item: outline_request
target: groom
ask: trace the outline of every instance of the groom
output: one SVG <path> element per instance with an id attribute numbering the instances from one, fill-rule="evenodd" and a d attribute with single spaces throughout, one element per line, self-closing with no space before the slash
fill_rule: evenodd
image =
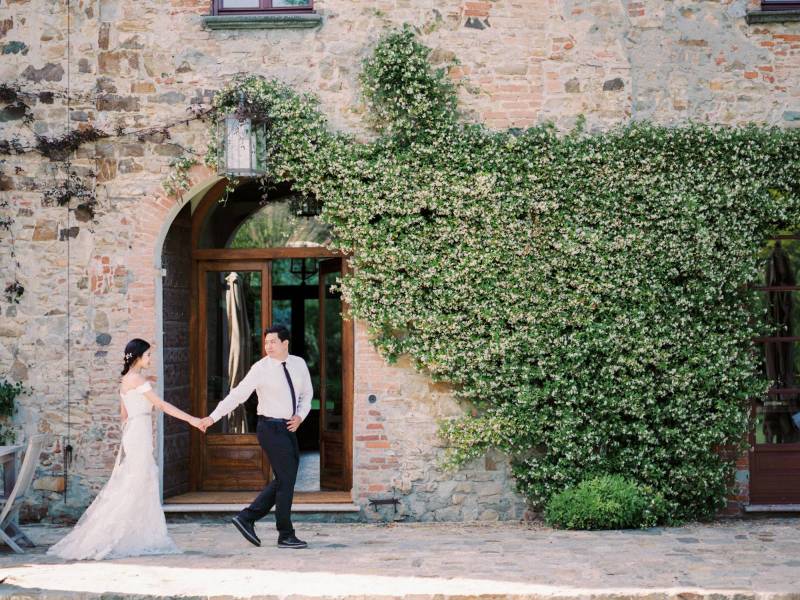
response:
<path id="1" fill-rule="evenodd" d="M 289 354 L 289 331 L 281 324 L 267 329 L 264 342 L 266 356 L 253 365 L 246 376 L 218 405 L 212 413 L 201 421 L 200 426 L 203 431 L 249 398 L 254 390 L 258 395 L 257 439 L 268 457 L 275 476 L 250 505 L 233 518 L 233 523 L 247 540 L 258 547 L 262 544 L 255 532 L 254 522 L 267 515 L 275 505 L 276 524 L 279 534 L 277 545 L 281 548 L 305 548 L 308 544 L 296 537 L 291 520 L 291 508 L 299 460 L 299 447 L 295 432 L 310 411 L 313 393 L 311 379 L 306 363 L 302 358 Z"/>

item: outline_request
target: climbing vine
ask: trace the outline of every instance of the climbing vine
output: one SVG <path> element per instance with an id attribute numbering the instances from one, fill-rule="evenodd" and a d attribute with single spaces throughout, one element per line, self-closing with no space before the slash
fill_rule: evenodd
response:
<path id="1" fill-rule="evenodd" d="M 15 239 L 12 229 L 15 221 L 10 212 L 10 203 L 3 198 L 0 202 L 0 208 L 4 213 L 0 218 L 0 228 L 10 234 L 10 240 L 7 245 L 9 254 L 14 267 L 13 273 L 14 279 L 6 282 L 4 290 L 4 297 L 7 303 L 12 304 L 17 304 L 24 293 L 24 287 L 18 279 L 18 273 L 20 266 L 16 252 Z M 2 177 L 2 171 L 3 161 L 0 161 L 0 177 Z"/>
<path id="2" fill-rule="evenodd" d="M 197 158 L 189 155 L 183 155 L 174 159 L 170 163 L 172 170 L 166 179 L 162 182 L 162 186 L 166 193 L 171 196 L 177 195 L 182 191 L 190 189 L 189 169 L 198 163 Z"/>
<path id="3" fill-rule="evenodd" d="M 457 120 L 455 89 L 442 71 L 428 65 L 428 50 L 408 27 L 385 37 L 365 64 L 362 82 L 380 137 L 367 144 L 329 131 L 312 98 L 298 95 L 277 83 L 249 77 L 235 82 L 216 97 L 217 112 L 235 107 L 244 93 L 250 110 L 269 122 L 268 172 L 270 181 L 292 181 L 298 190 L 323 199 L 322 217 L 332 225 L 336 247 L 352 254 L 353 271 L 342 284 L 355 316 L 369 323 L 374 342 L 389 359 L 405 353 L 436 380 L 449 382 L 468 407 L 467 416 L 444 423 L 440 432 L 449 445 L 448 463 L 457 467 L 494 446 L 509 455 L 518 487 L 534 506 L 542 506 L 554 493 L 597 474 L 620 474 L 664 495 L 666 520 L 710 516 L 723 505 L 734 466 L 722 448 L 741 449 L 748 423 L 749 400 L 766 392 L 750 339 L 761 332 L 749 284 L 759 279 L 758 251 L 771 232 L 800 223 L 800 132 L 761 127 L 727 128 L 693 124 L 673 128 L 638 122 L 606 132 L 561 134 L 549 125 L 502 133 Z M 206 158 L 214 164 L 219 150 L 212 146 Z"/>

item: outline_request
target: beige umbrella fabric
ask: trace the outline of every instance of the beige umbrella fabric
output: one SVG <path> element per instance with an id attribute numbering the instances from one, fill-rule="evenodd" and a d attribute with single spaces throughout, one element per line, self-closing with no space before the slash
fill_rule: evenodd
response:
<path id="1" fill-rule="evenodd" d="M 250 329 L 248 320 L 242 279 L 238 273 L 232 272 L 225 277 L 228 285 L 226 292 L 226 305 L 229 339 L 228 372 L 229 389 L 233 389 L 245 376 L 251 364 L 250 339 Z M 249 433 L 244 403 L 232 411 L 228 416 L 228 433 Z"/>

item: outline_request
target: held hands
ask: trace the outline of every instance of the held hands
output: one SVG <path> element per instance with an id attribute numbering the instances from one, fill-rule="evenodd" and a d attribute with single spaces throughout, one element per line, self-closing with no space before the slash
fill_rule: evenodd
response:
<path id="1" fill-rule="evenodd" d="M 215 423 L 210 417 L 201 418 L 193 417 L 189 422 L 192 426 L 197 428 L 204 433 L 210 427 Z M 295 415 L 288 420 L 287 425 L 288 430 L 292 432 L 296 432 L 303 420 L 297 415 Z"/>
<path id="2" fill-rule="evenodd" d="M 196 428 L 205 433 L 206 429 L 212 425 L 213 425 L 213 420 L 209 417 L 202 418 L 195 417 L 191 417 L 188 421 L 190 425 Z"/>

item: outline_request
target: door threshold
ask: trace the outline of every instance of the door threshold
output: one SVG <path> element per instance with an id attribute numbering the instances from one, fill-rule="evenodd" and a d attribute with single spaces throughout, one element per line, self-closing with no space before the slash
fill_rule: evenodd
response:
<path id="1" fill-rule="evenodd" d="M 744 511 L 749 513 L 766 512 L 800 512 L 800 504 L 752 504 L 744 506 Z"/>
<path id="2" fill-rule="evenodd" d="M 164 506 L 183 505 L 231 505 L 239 507 L 250 504 L 258 494 L 258 491 L 196 491 L 165 498 L 162 503 Z M 315 491 L 311 492 L 295 491 L 292 510 L 299 510 L 302 505 L 353 505 L 351 491 Z"/>
<path id="3" fill-rule="evenodd" d="M 169 504 L 165 503 L 161 506 L 165 513 L 239 513 L 247 503 L 225 504 L 216 503 L 212 504 L 190 503 L 175 504 L 177 503 Z M 292 513 L 357 513 L 361 510 L 359 506 L 351 503 L 309 503 L 299 504 L 293 503 L 292 508 Z"/>

